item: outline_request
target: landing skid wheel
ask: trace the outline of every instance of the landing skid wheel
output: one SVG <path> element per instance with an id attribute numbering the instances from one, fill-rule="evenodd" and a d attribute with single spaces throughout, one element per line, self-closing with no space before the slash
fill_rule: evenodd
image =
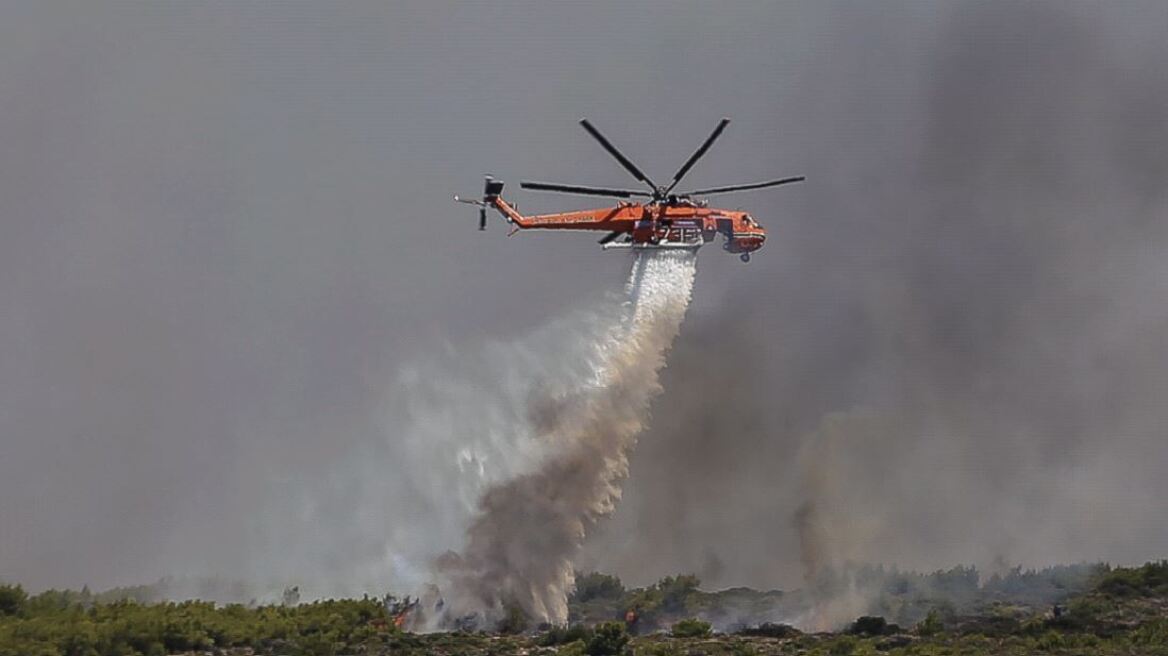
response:
<path id="1" fill-rule="evenodd" d="M 740 260 L 745 263 L 749 263 L 751 259 L 751 257 L 749 253 L 742 253 L 740 256 Z"/>

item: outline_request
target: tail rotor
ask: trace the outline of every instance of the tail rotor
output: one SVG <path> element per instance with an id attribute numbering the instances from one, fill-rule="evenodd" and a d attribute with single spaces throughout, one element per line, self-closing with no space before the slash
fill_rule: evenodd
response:
<path id="1" fill-rule="evenodd" d="M 495 180 L 492 176 L 488 175 L 485 178 L 483 195 L 481 199 L 473 199 L 460 197 L 456 193 L 453 198 L 457 202 L 479 206 L 479 231 L 485 231 L 487 222 L 487 208 L 494 205 L 494 200 L 498 197 L 502 190 L 504 185 L 502 181 Z"/>

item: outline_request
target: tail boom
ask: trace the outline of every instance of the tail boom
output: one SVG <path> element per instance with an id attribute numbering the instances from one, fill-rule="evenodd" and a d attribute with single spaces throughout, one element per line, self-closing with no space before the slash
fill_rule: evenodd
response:
<path id="1" fill-rule="evenodd" d="M 493 207 L 505 218 L 520 229 L 549 229 L 603 231 L 629 231 L 636 221 L 642 219 L 645 213 L 643 206 L 637 203 L 620 202 L 616 207 L 602 208 L 562 213 L 524 216 L 501 196 L 504 182 L 490 179 L 487 183 L 482 203 Z"/>
<path id="2" fill-rule="evenodd" d="M 649 208 L 637 202 L 619 201 L 616 206 L 560 213 L 525 216 L 502 197 L 504 182 L 488 176 L 485 180 L 482 199 L 469 199 L 454 195 L 454 201 L 480 206 L 480 229 L 484 228 L 486 208 L 493 208 L 517 229 L 541 229 L 591 231 L 604 231 L 616 234 L 631 234 L 638 225 L 651 218 Z"/>

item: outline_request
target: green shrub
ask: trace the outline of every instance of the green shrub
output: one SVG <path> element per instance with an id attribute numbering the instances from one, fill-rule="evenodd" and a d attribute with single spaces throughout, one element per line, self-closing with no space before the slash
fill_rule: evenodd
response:
<path id="1" fill-rule="evenodd" d="M 1151 562 L 1136 568 L 1118 568 L 1102 571 L 1097 577 L 1095 583 L 1096 589 L 1103 593 L 1115 596 L 1126 597 L 1168 592 L 1168 559 L 1157 562 Z"/>
<path id="2" fill-rule="evenodd" d="M 507 607 L 504 617 L 500 620 L 496 627 L 496 631 L 502 634 L 509 635 L 513 635 L 523 633 L 530 625 L 530 621 L 525 612 L 517 606 L 513 605 Z"/>
<path id="3" fill-rule="evenodd" d="M 19 614 L 23 608 L 28 597 L 27 593 L 23 589 L 20 585 L 0 585 L 0 616 L 11 616 Z"/>
<path id="4" fill-rule="evenodd" d="M 636 656 L 681 656 L 682 652 L 675 644 L 668 642 L 652 643 L 639 647 L 636 651 Z"/>
<path id="5" fill-rule="evenodd" d="M 1168 619 L 1157 619 L 1140 625 L 1129 636 L 1132 643 L 1137 645 L 1146 646 L 1158 645 L 1159 646 L 1168 646 Z"/>
<path id="6" fill-rule="evenodd" d="M 1062 634 L 1054 631 L 1050 631 L 1038 637 L 1035 642 L 1035 648 L 1045 651 L 1056 651 L 1066 646 Z"/>
<path id="7" fill-rule="evenodd" d="M 758 656 L 758 651 L 754 646 L 746 642 L 738 640 L 731 643 L 731 652 L 732 656 Z"/>
<path id="8" fill-rule="evenodd" d="M 917 625 L 916 630 L 919 635 L 924 636 L 932 636 L 941 632 L 944 627 L 940 612 L 936 609 L 931 609 L 923 620 Z"/>
<path id="9" fill-rule="evenodd" d="M 896 632 L 896 629 L 891 629 L 885 618 L 877 616 L 863 616 L 854 621 L 849 629 L 849 633 L 856 635 L 879 636 Z"/>
<path id="10" fill-rule="evenodd" d="M 537 644 L 541 646 L 552 646 L 568 644 L 578 641 L 586 641 L 592 637 L 592 631 L 582 624 L 574 624 L 574 625 L 563 627 L 557 626 L 550 629 L 537 640 Z"/>
<path id="11" fill-rule="evenodd" d="M 64 654 L 70 656 L 120 655 L 149 656 L 195 651 L 202 652 L 241 647 L 267 652 L 315 654 L 348 653 L 376 638 L 379 632 L 392 633 L 384 607 L 372 600 L 328 601 L 301 605 L 294 608 L 270 607 L 250 608 L 239 605 L 220 607 L 208 602 L 142 604 L 132 601 L 93 603 L 87 608 L 71 593 L 49 592 L 28 599 L 19 616 L 4 616 L 0 623 L 0 656 L 26 656 L 34 654 Z"/>
<path id="12" fill-rule="evenodd" d="M 671 632 L 674 637 L 683 638 L 702 638 L 710 636 L 712 632 L 710 623 L 694 618 L 680 620 L 673 625 Z"/>
<path id="13" fill-rule="evenodd" d="M 623 623 L 619 622 L 605 622 L 596 626 L 591 637 L 586 644 L 585 652 L 590 656 L 614 656 L 620 654 L 630 638 Z"/>
<path id="14" fill-rule="evenodd" d="M 576 641 L 559 648 L 556 652 L 556 656 L 585 656 L 587 653 L 587 644 L 583 641 Z"/>
<path id="15" fill-rule="evenodd" d="M 833 640 L 828 648 L 828 653 L 832 656 L 849 656 L 855 651 L 858 641 L 854 636 L 843 636 Z"/>

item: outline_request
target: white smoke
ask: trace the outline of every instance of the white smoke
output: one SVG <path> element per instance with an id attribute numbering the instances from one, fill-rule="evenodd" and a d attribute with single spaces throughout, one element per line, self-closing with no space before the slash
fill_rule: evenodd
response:
<path id="1" fill-rule="evenodd" d="M 628 474 L 628 454 L 648 419 L 649 402 L 661 390 L 657 376 L 669 347 L 677 333 L 689 301 L 695 270 L 695 257 L 689 253 L 662 253 L 639 254 L 628 284 L 620 319 L 595 345 L 592 371 L 572 386 L 548 391 L 537 403 L 537 412 L 515 432 L 535 437 L 541 455 L 533 469 L 489 486 L 479 501 L 477 513 L 467 532 L 468 542 L 461 554 L 450 554 L 439 563 L 451 617 L 474 613 L 488 620 L 499 617 L 509 607 L 515 607 L 534 620 L 555 623 L 568 621 L 567 597 L 574 584 L 573 561 L 589 529 L 601 518 L 612 513 L 621 496 L 620 483 Z"/>
<path id="2" fill-rule="evenodd" d="M 657 374 L 687 309 L 697 261 L 690 253 L 660 252 L 638 255 L 623 293 L 612 293 L 584 308 L 511 339 L 432 351 L 397 373 L 382 414 L 383 436 L 340 462 L 330 475 L 296 485 L 299 517 L 288 526 L 288 513 L 257 518 L 255 553 L 268 554 L 265 572 L 279 559 L 279 580 L 300 583 L 307 596 L 417 591 L 438 580 L 446 599 L 447 617 L 472 614 L 488 622 L 513 605 L 539 621 L 563 622 L 567 619 L 566 598 L 573 584 L 572 561 L 589 527 L 612 510 L 620 495 L 619 481 L 627 474 L 627 455 L 648 417 L 649 402 L 660 389 Z"/>

